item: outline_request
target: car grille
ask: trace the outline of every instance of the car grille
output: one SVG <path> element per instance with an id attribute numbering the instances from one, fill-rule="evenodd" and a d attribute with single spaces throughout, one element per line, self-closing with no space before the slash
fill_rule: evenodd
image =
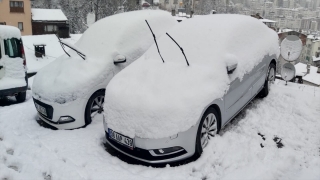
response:
<path id="1" fill-rule="evenodd" d="M 49 119 L 51 120 L 53 116 L 53 111 L 54 111 L 52 107 L 52 106 L 46 104 L 40 101 L 33 98 L 34 102 L 35 103 L 36 103 L 45 108 L 46 110 L 47 116 L 44 115 L 40 113 L 38 113 L 42 115 L 40 116 L 46 117 L 44 118 Z"/>
<path id="2" fill-rule="evenodd" d="M 114 146 L 120 150 L 135 157 L 146 160 L 151 161 L 162 160 L 174 158 L 182 155 L 187 153 L 187 151 L 185 150 L 172 154 L 167 155 L 163 156 L 152 156 L 148 150 L 143 149 L 136 147 L 132 150 L 126 147 L 121 145 L 110 138 L 109 139 L 109 135 L 106 131 L 106 137 L 109 142 Z"/>

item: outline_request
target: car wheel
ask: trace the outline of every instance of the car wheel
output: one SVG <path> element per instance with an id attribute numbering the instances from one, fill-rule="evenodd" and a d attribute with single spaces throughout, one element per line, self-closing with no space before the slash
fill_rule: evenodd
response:
<path id="1" fill-rule="evenodd" d="M 26 99 L 26 92 L 22 92 L 18 93 L 18 95 L 16 97 L 16 101 L 19 103 L 24 102 Z"/>
<path id="2" fill-rule="evenodd" d="M 87 106 L 86 104 L 85 115 L 85 125 L 87 125 L 91 123 L 93 118 L 97 115 L 103 113 L 103 109 L 104 101 L 105 92 L 104 90 L 100 90 L 98 91 L 97 91 L 92 95 L 88 101 Z"/>
<path id="3" fill-rule="evenodd" d="M 264 97 L 266 97 L 269 93 L 271 85 L 272 84 L 274 83 L 275 79 L 275 68 L 276 70 L 275 64 L 271 63 L 269 66 L 265 82 L 261 91 L 260 90 L 259 96 L 263 98 Z"/>
<path id="4" fill-rule="evenodd" d="M 196 150 L 195 155 L 198 157 L 202 154 L 203 150 L 207 145 L 210 139 L 214 137 L 217 133 L 218 135 L 218 129 L 220 121 L 217 111 L 212 107 L 209 107 L 203 115 L 198 128 L 196 142 Z"/>

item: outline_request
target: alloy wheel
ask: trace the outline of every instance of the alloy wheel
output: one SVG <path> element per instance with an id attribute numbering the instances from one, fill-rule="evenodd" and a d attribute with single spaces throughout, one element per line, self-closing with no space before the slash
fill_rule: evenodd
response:
<path id="1" fill-rule="evenodd" d="M 208 143 L 209 140 L 217 134 L 217 120 L 216 116 L 212 113 L 209 113 L 204 120 L 201 130 L 201 145 L 202 149 L 205 148 Z"/>
<path id="2" fill-rule="evenodd" d="M 101 114 L 103 112 L 104 100 L 104 96 L 97 96 L 93 101 L 91 105 L 90 111 L 91 115 L 91 119 L 92 118 L 98 114 Z"/>

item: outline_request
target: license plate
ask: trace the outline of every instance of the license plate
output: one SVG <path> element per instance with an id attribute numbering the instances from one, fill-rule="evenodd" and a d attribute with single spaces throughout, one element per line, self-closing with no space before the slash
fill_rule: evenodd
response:
<path id="1" fill-rule="evenodd" d="M 47 116 L 46 109 L 38 104 L 36 102 L 35 104 L 36 108 L 38 111 L 39 112 L 44 115 Z"/>
<path id="2" fill-rule="evenodd" d="M 109 138 L 113 140 L 122 145 L 129 147 L 131 149 L 133 149 L 133 139 L 131 138 L 129 138 L 121 134 L 116 132 L 109 128 L 108 129 Z"/>

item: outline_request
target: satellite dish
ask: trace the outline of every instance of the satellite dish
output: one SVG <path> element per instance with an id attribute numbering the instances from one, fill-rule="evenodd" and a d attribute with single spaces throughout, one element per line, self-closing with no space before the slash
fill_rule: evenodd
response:
<path id="1" fill-rule="evenodd" d="M 280 46 L 281 51 L 281 55 L 285 60 L 290 61 L 294 61 L 298 59 L 301 53 L 302 49 L 302 42 L 298 36 L 292 35 L 288 35 L 281 43 L 281 48 Z"/>
<path id="2" fill-rule="evenodd" d="M 283 65 L 281 69 L 281 75 L 282 79 L 286 80 L 284 81 L 289 81 L 293 79 L 295 76 L 296 71 L 294 65 L 293 65 L 290 63 L 287 63 L 283 64 Z"/>
<path id="3" fill-rule="evenodd" d="M 87 15 L 87 26 L 89 27 L 93 24 L 95 23 L 95 13 L 93 12 L 89 12 Z"/>

